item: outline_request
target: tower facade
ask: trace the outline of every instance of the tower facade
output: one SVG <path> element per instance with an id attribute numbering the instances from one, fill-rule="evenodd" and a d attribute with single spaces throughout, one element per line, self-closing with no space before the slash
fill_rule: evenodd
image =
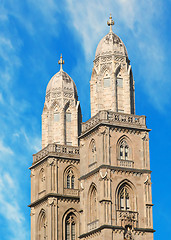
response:
<path id="1" fill-rule="evenodd" d="M 75 84 L 69 75 L 62 70 L 62 56 L 59 62 L 61 66 L 60 71 L 52 77 L 47 87 L 44 107 L 42 117 L 42 150 L 33 156 L 33 163 L 31 167 L 31 240 L 75 240 L 79 239 L 106 240 L 112 239 L 121 240 L 131 239 L 138 240 L 153 240 L 153 235 L 151 177 L 149 153 L 149 130 L 146 125 L 146 117 L 135 115 L 134 80 L 126 48 L 122 41 L 112 30 L 113 21 L 111 17 L 108 22 L 111 31 L 100 41 L 97 47 L 90 84 L 91 102 L 91 118 L 86 122 L 82 123 L 81 111 Z"/>

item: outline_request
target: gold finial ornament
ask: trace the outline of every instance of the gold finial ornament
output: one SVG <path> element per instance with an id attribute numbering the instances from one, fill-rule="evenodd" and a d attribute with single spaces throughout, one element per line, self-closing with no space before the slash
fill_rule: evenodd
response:
<path id="1" fill-rule="evenodd" d="M 114 21 L 112 19 L 111 13 L 108 21 L 107 20 L 107 25 L 110 26 L 110 32 L 112 32 L 112 25 L 114 25 Z"/>
<path id="2" fill-rule="evenodd" d="M 62 57 L 62 53 L 60 59 L 58 62 L 58 63 L 60 66 L 60 71 L 64 70 L 62 68 L 63 63 L 64 65 L 64 61 Z"/>

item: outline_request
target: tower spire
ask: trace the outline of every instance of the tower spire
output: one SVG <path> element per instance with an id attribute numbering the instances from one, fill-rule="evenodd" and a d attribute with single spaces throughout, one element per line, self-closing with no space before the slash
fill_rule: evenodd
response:
<path id="1" fill-rule="evenodd" d="M 58 62 L 58 63 L 60 66 L 60 71 L 64 70 L 62 68 L 63 63 L 64 65 L 64 61 L 62 57 L 62 53 L 60 59 Z"/>
<path id="2" fill-rule="evenodd" d="M 114 21 L 112 19 L 111 13 L 108 21 L 107 20 L 107 25 L 110 26 L 110 32 L 114 32 L 112 30 L 112 25 L 114 25 Z"/>

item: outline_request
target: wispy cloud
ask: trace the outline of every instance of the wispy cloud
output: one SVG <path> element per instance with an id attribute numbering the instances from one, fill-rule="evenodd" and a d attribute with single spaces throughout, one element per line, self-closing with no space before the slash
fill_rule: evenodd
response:
<path id="1" fill-rule="evenodd" d="M 90 1 L 86 0 L 85 1 L 67 0 L 67 6 L 70 14 L 71 22 L 76 30 L 81 39 L 87 61 L 94 58 L 95 48 L 100 39 L 108 32 L 107 28 L 105 25 L 110 12 L 117 23 L 115 30 L 113 30 L 119 34 L 124 35 L 129 45 L 129 49 L 132 49 L 135 58 L 137 58 L 137 65 L 140 72 L 142 85 L 148 96 L 151 98 L 154 105 L 158 110 L 164 109 L 165 104 L 169 103 L 170 99 L 169 95 L 163 99 L 164 92 L 165 90 L 161 88 L 161 74 L 163 70 L 165 58 L 166 58 L 165 53 L 160 35 L 160 29 L 156 29 L 156 20 L 159 21 L 163 18 L 163 4 L 161 1 L 149 0 L 138 1 L 134 0 L 126 1 L 128 0 L 121 0 L 117 1 L 113 0 L 109 0 L 105 1 L 101 0 Z M 162 81 L 171 87 L 169 79 L 165 78 Z M 120 28 L 116 27 L 120 24 Z"/>
<path id="2" fill-rule="evenodd" d="M 20 132 L 20 133 L 24 138 L 26 142 L 26 145 L 29 151 L 33 152 L 37 152 L 40 151 L 41 147 L 41 139 L 39 137 L 35 136 L 31 135 L 33 136 L 28 135 L 28 134 L 24 128 L 22 128 Z"/>
<path id="3" fill-rule="evenodd" d="M 25 220 L 17 201 L 15 200 L 19 198 L 17 192 L 17 185 L 15 180 L 11 178 L 11 176 L 6 172 L 2 173 L 4 174 L 0 174 L 0 212 L 1 218 L 3 217 L 6 222 L 8 231 L 11 231 L 11 234 L 7 234 L 11 236 L 7 239 L 19 239 L 26 240 L 28 236 L 27 231 L 24 225 Z"/>
<path id="4" fill-rule="evenodd" d="M 3 156 L 7 154 L 9 155 L 13 155 L 14 153 L 10 147 L 4 145 L 3 141 L 0 139 L 0 150 L 1 156 Z"/>

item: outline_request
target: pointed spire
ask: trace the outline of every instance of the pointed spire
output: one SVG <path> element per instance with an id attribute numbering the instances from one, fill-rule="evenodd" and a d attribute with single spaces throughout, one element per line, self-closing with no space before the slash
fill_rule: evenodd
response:
<path id="1" fill-rule="evenodd" d="M 60 71 L 63 71 L 62 66 L 64 63 L 64 61 L 62 57 L 62 53 L 60 59 L 58 62 L 58 63 L 60 66 Z"/>
<path id="2" fill-rule="evenodd" d="M 112 25 L 114 25 L 114 21 L 112 19 L 111 13 L 108 21 L 107 20 L 107 25 L 110 26 L 110 32 L 114 32 L 112 30 Z"/>

